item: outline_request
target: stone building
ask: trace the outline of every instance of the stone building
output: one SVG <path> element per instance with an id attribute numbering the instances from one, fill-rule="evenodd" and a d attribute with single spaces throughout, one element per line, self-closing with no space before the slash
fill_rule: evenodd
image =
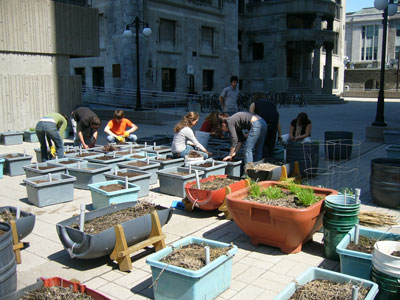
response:
<path id="1" fill-rule="evenodd" d="M 35 126 L 36 122 L 44 115 L 50 112 L 62 112 L 68 114 L 77 105 L 81 103 L 81 82 L 79 76 L 71 75 L 70 70 L 70 57 L 82 57 L 95 56 L 99 55 L 98 22 L 98 10 L 87 6 L 86 0 L 57 1 L 43 0 L 28 1 L 24 0 L 1 0 L 0 5 L 0 112 L 0 131 L 13 130 L 23 130 Z"/>
<path id="2" fill-rule="evenodd" d="M 302 93 L 310 100 L 338 100 L 333 94 L 341 94 L 343 90 L 344 1 L 336 0 L 263 0 L 151 0 L 133 1 L 124 0 L 116 1 L 93 0 L 91 4 L 99 10 L 100 56 L 95 58 L 71 59 L 71 73 L 81 74 L 86 88 L 86 95 L 95 94 L 96 99 L 103 97 L 106 102 L 112 97 L 123 97 L 122 94 L 132 98 L 137 85 L 135 27 L 130 27 L 134 33 L 132 38 L 123 38 L 123 32 L 126 25 L 133 22 L 136 16 L 147 23 L 152 30 L 152 34 L 146 38 L 141 32 L 145 24 L 141 24 L 139 32 L 140 74 L 140 84 L 144 98 L 152 97 L 162 91 L 165 98 L 173 98 L 172 94 L 199 93 L 219 94 L 224 87 L 228 85 L 231 75 L 239 75 L 241 90 L 246 92 L 267 91 Z"/>

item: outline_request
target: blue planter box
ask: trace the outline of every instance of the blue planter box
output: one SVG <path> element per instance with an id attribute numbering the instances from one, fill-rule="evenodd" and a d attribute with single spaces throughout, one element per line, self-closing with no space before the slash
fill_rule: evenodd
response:
<path id="1" fill-rule="evenodd" d="M 80 164 L 80 165 L 76 167 L 72 167 L 68 169 L 69 174 L 73 176 L 77 179 L 74 183 L 74 188 L 80 189 L 87 190 L 89 189 L 88 185 L 91 184 L 106 181 L 105 172 L 111 171 L 111 167 L 106 165 L 93 163 L 89 163 L 85 161 Z"/>
<path id="2" fill-rule="evenodd" d="M 23 141 L 28 142 L 38 142 L 38 138 L 35 131 L 25 130 L 23 133 Z"/>
<path id="3" fill-rule="evenodd" d="M 386 147 L 387 158 L 392 158 L 399 159 L 400 157 L 400 145 L 390 145 Z"/>
<path id="4" fill-rule="evenodd" d="M 140 188 L 136 185 L 128 182 L 128 189 L 125 189 L 112 192 L 106 192 L 99 187 L 114 184 L 118 184 L 125 185 L 125 182 L 120 180 L 111 180 L 113 181 L 108 181 L 90 184 L 88 186 L 91 192 L 93 208 L 96 209 L 108 206 L 112 204 L 115 204 L 129 202 L 137 202 L 138 194 Z"/>
<path id="5" fill-rule="evenodd" d="M 0 143 L 4 145 L 11 145 L 22 144 L 23 142 L 23 132 L 17 131 L 8 131 L 6 132 L 0 132 Z"/>
<path id="6" fill-rule="evenodd" d="M 151 174 L 148 172 L 131 169 L 125 168 L 127 169 L 122 169 L 118 170 L 118 172 L 135 174 L 139 174 L 131 177 L 128 176 L 128 182 L 132 183 L 139 187 L 138 198 L 146 197 L 149 193 L 149 189 L 150 181 Z M 117 175 L 115 175 L 115 172 L 111 171 L 104 174 L 107 180 L 119 180 L 124 182 L 125 181 L 125 177 Z"/>
<path id="7" fill-rule="evenodd" d="M 177 248 L 189 244 L 196 243 L 213 247 L 229 247 L 230 244 L 215 241 L 196 237 L 187 237 L 172 244 L 172 246 L 167 247 L 151 255 L 147 258 L 146 263 L 151 266 L 153 282 L 157 281 L 153 287 L 154 295 L 154 300 L 169 300 L 190 299 L 195 300 L 214 299 L 225 290 L 229 288 L 231 280 L 232 263 L 232 259 L 237 251 L 236 245 L 225 255 L 221 256 L 199 270 L 195 271 L 182 268 L 164 263 L 159 261 L 172 252 L 173 248 Z"/>
<path id="8" fill-rule="evenodd" d="M 4 174 L 11 176 L 15 176 L 22 175 L 25 173 L 23 167 L 30 164 L 32 158 L 33 157 L 29 155 L 25 155 L 22 153 L 7 153 L 0 155 L 0 158 L 2 158 L 5 160 L 4 165 Z"/>
<path id="9" fill-rule="evenodd" d="M 374 282 L 343 274 L 323 269 L 312 267 L 307 270 L 298 277 L 296 279 L 296 283 L 294 282 L 290 283 L 279 295 L 274 298 L 274 300 L 287 300 L 295 293 L 296 289 L 296 285 L 303 285 L 311 281 L 319 279 L 322 280 L 329 280 L 333 282 L 342 283 L 347 283 L 351 282 L 358 286 L 362 285 L 362 286 L 370 289 L 364 300 L 373 300 L 378 292 L 378 285 Z"/>
<path id="10" fill-rule="evenodd" d="M 0 179 L 3 178 L 3 172 L 4 164 L 5 160 L 2 158 L 0 158 Z"/>
<path id="11" fill-rule="evenodd" d="M 354 241 L 355 227 L 348 233 L 347 233 L 337 246 L 335 251 L 338 253 L 340 260 L 340 268 L 342 273 L 362 278 L 369 280 L 372 267 L 372 254 L 365 253 L 346 249 L 350 242 Z M 377 239 L 384 240 L 400 240 L 400 234 L 395 234 L 364 227 L 360 227 L 360 236 Z"/>

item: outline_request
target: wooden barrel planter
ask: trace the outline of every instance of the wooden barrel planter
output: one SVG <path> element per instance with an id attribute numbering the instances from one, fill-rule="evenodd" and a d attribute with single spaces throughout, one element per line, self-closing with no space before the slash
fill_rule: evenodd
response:
<path id="1" fill-rule="evenodd" d="M 390 208 L 398 208 L 400 205 L 400 159 L 382 158 L 372 159 L 371 162 L 370 189 L 373 202 L 378 205 Z"/>
<path id="2" fill-rule="evenodd" d="M 352 151 L 353 137 L 353 133 L 349 131 L 325 131 L 325 154 L 328 159 L 333 160 L 340 160 L 349 159 L 351 155 Z"/>
<path id="3" fill-rule="evenodd" d="M 17 287 L 16 260 L 13 249 L 13 245 L 12 232 L 11 228 L 9 224 L 0 222 L 0 297 L 5 296 L 15 291 Z"/>
<path id="4" fill-rule="evenodd" d="M 319 142 L 315 142 L 311 143 L 290 143 L 285 146 L 287 152 L 286 159 L 288 163 L 298 161 L 299 165 L 300 172 L 302 176 L 306 176 L 314 173 L 316 173 L 312 171 L 318 169 L 319 159 Z"/>

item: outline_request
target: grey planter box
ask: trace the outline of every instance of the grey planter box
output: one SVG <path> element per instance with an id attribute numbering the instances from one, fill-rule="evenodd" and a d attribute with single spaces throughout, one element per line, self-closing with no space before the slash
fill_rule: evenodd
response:
<path id="1" fill-rule="evenodd" d="M 23 141 L 28 142 L 38 142 L 38 138 L 35 131 L 25 130 L 23 133 Z"/>
<path id="2" fill-rule="evenodd" d="M 155 157 L 151 158 L 151 160 L 156 162 L 160 164 L 160 170 L 169 168 L 178 167 L 184 166 L 185 160 L 184 158 L 174 158 L 166 160 L 165 160 L 167 157 L 167 155 L 158 155 Z"/>
<path id="3" fill-rule="evenodd" d="M 389 144 L 400 145 L 400 131 L 398 130 L 391 130 L 387 131 L 384 131 L 384 142 L 385 144 Z"/>
<path id="4" fill-rule="evenodd" d="M 22 144 L 23 142 L 23 132 L 21 131 L 8 131 L 6 132 L 0 132 L 0 143 L 4 145 L 11 145 Z"/>
<path id="5" fill-rule="evenodd" d="M 35 215 L 31 213 L 20 210 L 20 218 L 16 219 L 15 218 L 15 222 L 17 230 L 19 240 L 23 239 L 31 233 L 34 227 L 35 221 Z M 15 215 L 18 208 L 10 206 L 6 206 L 4 207 L 0 207 L 0 212 L 7 210 Z"/>
<path id="6" fill-rule="evenodd" d="M 118 172 L 134 174 L 138 174 L 140 175 L 129 177 L 128 178 L 128 182 L 132 183 L 138 186 L 139 186 L 140 189 L 138 193 L 138 198 L 144 197 L 148 195 L 149 194 L 149 190 L 150 180 L 151 175 L 149 172 L 141 171 L 129 168 L 124 168 L 126 169 L 122 169 L 118 170 Z M 118 180 L 125 181 L 125 177 L 117 175 L 116 176 L 114 172 L 107 172 L 104 174 L 107 180 Z"/>
<path id="7" fill-rule="evenodd" d="M 111 171 L 111 166 L 84 161 L 76 167 L 72 167 L 68 169 L 69 175 L 76 177 L 76 181 L 74 183 L 74 187 L 80 189 L 89 190 L 88 184 L 91 184 L 106 181 L 105 172 Z"/>
<path id="8" fill-rule="evenodd" d="M 148 163 L 142 160 L 141 163 L 147 164 L 143 166 L 135 166 L 134 164 L 139 162 L 135 161 L 126 161 L 128 162 L 117 163 L 118 167 L 123 169 L 125 168 L 129 168 L 150 173 L 151 174 L 150 179 L 150 185 L 155 184 L 157 183 L 158 177 L 157 172 L 160 168 L 160 164 L 156 162 L 152 161 L 148 161 L 150 162 Z"/>
<path id="9" fill-rule="evenodd" d="M 38 207 L 42 207 L 55 204 L 66 202 L 73 201 L 74 197 L 74 188 L 73 184 L 76 180 L 76 178 L 72 176 L 64 174 L 56 174 L 52 175 L 52 179 L 55 179 L 50 182 L 48 181 L 49 175 L 42 176 L 32 177 L 22 180 L 26 185 L 27 192 L 29 201 Z M 40 181 L 44 180 L 47 182 L 37 183 L 35 181 Z"/>
<path id="10" fill-rule="evenodd" d="M 48 162 L 44 162 L 46 163 L 36 163 L 28 165 L 23 167 L 25 174 L 27 178 L 32 177 L 44 175 L 46 175 L 50 173 L 53 174 L 64 174 L 67 167 L 63 166 L 57 166 L 48 164 Z M 41 169 L 39 168 L 44 167 L 46 168 Z"/>
<path id="11" fill-rule="evenodd" d="M 184 189 L 186 183 L 191 181 L 196 180 L 195 174 L 195 170 L 193 168 L 190 174 L 185 175 L 173 174 L 183 172 L 188 173 L 189 169 L 185 167 L 174 167 L 157 171 L 159 179 L 160 188 L 160 192 L 162 193 L 180 197 L 183 198 L 186 196 L 185 187 Z M 204 171 L 198 171 L 200 179 L 204 177 Z"/>
<path id="12" fill-rule="evenodd" d="M 156 155 L 155 153 L 151 153 L 144 151 L 138 151 L 140 152 L 136 152 L 129 155 L 126 155 L 125 158 L 127 160 L 137 160 L 146 161 L 148 157 L 150 159 L 155 157 Z"/>
<path id="13" fill-rule="evenodd" d="M 71 227 L 74 222 L 79 224 L 80 216 L 75 216 L 60 222 L 56 226 L 57 232 L 63 245 L 72 258 L 87 259 L 91 259 L 109 255 L 113 250 L 115 246 L 115 233 L 114 226 L 98 234 L 87 234 Z M 152 228 L 151 215 L 149 214 L 121 223 L 129 246 L 136 244 L 148 238 Z M 136 202 L 125 202 L 95 210 L 90 212 L 85 213 L 85 220 L 88 221 L 98 217 L 136 205 Z M 161 226 L 165 225 L 170 219 L 174 209 L 156 206 Z"/>
<path id="14" fill-rule="evenodd" d="M 193 169 L 204 171 L 204 178 L 206 178 L 212 175 L 225 175 L 225 170 L 227 166 L 227 163 L 218 161 L 215 161 L 211 159 L 208 159 L 203 161 L 190 163 Z M 214 161 L 214 166 L 207 167 L 203 167 L 199 165 L 211 163 Z"/>
<path id="15" fill-rule="evenodd" d="M 65 157 L 74 158 L 83 160 L 87 160 L 90 158 L 95 158 L 101 156 L 103 156 L 103 153 L 96 152 L 92 151 L 82 151 L 82 153 L 81 154 L 78 150 L 77 152 L 66 154 L 65 153 Z"/>
<path id="16" fill-rule="evenodd" d="M 30 164 L 32 158 L 33 157 L 29 155 L 25 155 L 22 153 L 8 153 L 0 155 L 1 158 L 4 158 L 5 162 L 4 163 L 4 174 L 8 175 L 13 176 L 23 175 L 25 172 L 23 168 L 25 166 Z M 11 157 L 6 157 L 8 156 L 13 156 Z"/>
<path id="17" fill-rule="evenodd" d="M 242 173 L 242 161 L 240 160 L 236 161 L 226 161 L 227 165 L 225 170 L 225 174 L 229 176 L 236 177 L 240 177 Z"/>
<path id="18" fill-rule="evenodd" d="M 117 163 L 119 163 L 125 161 L 125 158 L 121 156 L 115 156 L 115 158 L 107 160 L 98 159 L 101 157 L 108 156 L 110 155 L 104 155 L 102 156 L 97 156 L 93 158 L 88 158 L 87 160 L 90 162 L 102 164 L 110 166 L 112 171 L 117 167 Z"/>
<path id="19" fill-rule="evenodd" d="M 263 170 L 247 169 L 246 174 L 252 179 L 256 181 L 267 181 L 265 180 L 279 181 L 282 175 L 282 166 L 286 166 L 287 174 L 289 177 L 291 173 L 294 165 L 294 163 L 288 163 L 284 164 L 278 161 L 271 160 L 267 159 L 262 159 L 262 160 L 255 162 L 254 163 L 255 166 L 265 163 L 275 164 L 276 166 L 274 169 L 270 170 Z"/>
<path id="20" fill-rule="evenodd" d="M 82 163 L 86 160 L 74 158 L 69 157 L 65 157 L 65 158 L 50 160 L 46 162 L 50 165 L 60 166 L 64 166 L 68 169 L 77 167 L 78 166 L 78 162 L 81 163 Z"/>
<path id="21" fill-rule="evenodd" d="M 169 146 L 165 146 L 161 145 L 162 146 L 156 146 L 154 149 L 154 146 L 149 149 L 148 152 L 153 153 L 155 153 L 156 155 L 165 154 L 163 155 L 172 154 L 172 151 L 170 147 Z"/>

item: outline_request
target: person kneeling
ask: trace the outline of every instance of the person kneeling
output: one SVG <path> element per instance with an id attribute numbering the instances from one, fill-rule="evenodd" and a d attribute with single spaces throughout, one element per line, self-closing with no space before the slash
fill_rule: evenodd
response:
<path id="1" fill-rule="evenodd" d="M 139 128 L 128 119 L 124 117 L 124 113 L 122 109 L 117 109 L 114 113 L 113 119 L 109 121 L 107 125 L 104 130 L 108 135 L 106 140 L 110 143 L 117 142 L 123 142 L 126 140 L 133 142 L 136 142 L 137 136 L 132 133 Z M 129 130 L 126 128 L 129 127 Z"/>

